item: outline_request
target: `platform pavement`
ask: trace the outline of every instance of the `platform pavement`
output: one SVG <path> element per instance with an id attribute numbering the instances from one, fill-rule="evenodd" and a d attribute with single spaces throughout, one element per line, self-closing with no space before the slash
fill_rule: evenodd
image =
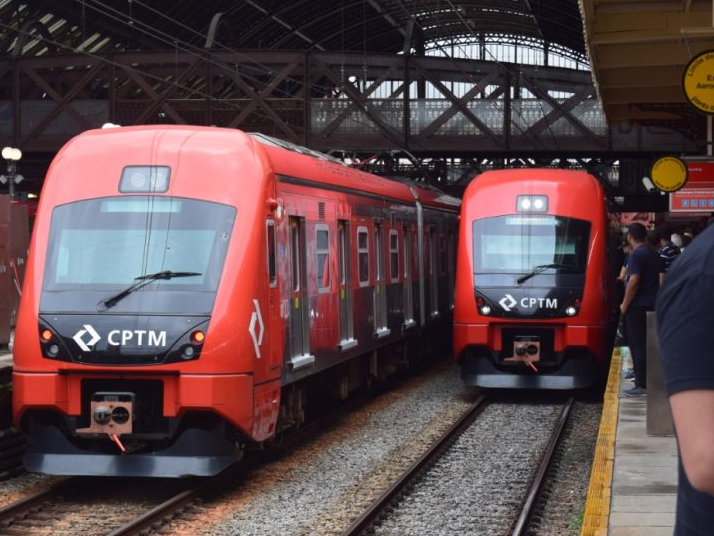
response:
<path id="1" fill-rule="evenodd" d="M 12 354 L 8 352 L 5 348 L 0 348 L 0 368 L 9 367 L 7 366 L 12 366 L 13 362 L 12 358 Z"/>
<path id="2" fill-rule="evenodd" d="M 677 467 L 678 462 L 676 440 L 673 436 L 665 437 L 648 436 L 646 432 L 646 397 L 632 397 L 620 396 L 619 406 L 608 532 L 608 536 L 672 536 L 675 519 L 678 471 Z M 631 382 L 621 381 L 619 393 L 633 386 Z"/>

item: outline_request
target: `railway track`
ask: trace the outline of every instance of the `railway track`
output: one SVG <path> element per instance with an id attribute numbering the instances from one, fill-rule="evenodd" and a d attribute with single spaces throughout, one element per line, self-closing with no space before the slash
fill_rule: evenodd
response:
<path id="1" fill-rule="evenodd" d="M 435 465 L 440 457 L 444 456 L 462 433 L 473 425 L 479 412 L 486 406 L 487 400 L 482 396 L 470 407 L 454 425 L 450 428 L 379 497 L 348 527 L 342 532 L 340 536 L 358 536 L 375 532 L 375 526 L 380 525 L 398 509 L 400 504 L 410 493 L 410 487 Z M 539 464 L 524 500 L 519 514 L 510 532 L 514 536 L 523 536 L 528 533 L 529 521 L 534 509 L 550 463 L 574 403 L 574 397 L 570 397 L 563 407 L 556 424 L 544 448 Z"/>
<path id="2" fill-rule="evenodd" d="M 127 536 L 161 532 L 163 526 L 183 516 L 190 517 L 192 511 L 198 510 L 204 497 L 213 495 L 240 480 L 247 468 L 247 464 L 237 464 L 212 477 L 180 480 L 166 479 L 72 477 L 0 509 L 0 536 L 50 535 Z M 253 465 L 263 462 L 279 450 L 286 449 L 329 425 L 342 414 L 365 402 L 372 397 L 371 392 L 357 396 L 285 437 L 278 449 L 257 451 L 248 456 L 246 463 Z M 24 438 L 15 431 L 13 432 L 22 442 L 19 457 L 24 451 Z"/>
<path id="3" fill-rule="evenodd" d="M 235 476 L 236 468 L 229 468 L 217 476 L 199 481 L 148 481 L 141 479 L 123 480 L 94 479 L 75 477 L 0 509 L 0 533 L 6 536 L 25 536 L 29 534 L 81 534 L 85 536 L 103 535 L 120 536 L 137 535 L 148 529 L 156 530 L 166 521 L 175 517 L 199 503 L 201 497 Z M 175 493 L 177 485 L 181 490 Z"/>

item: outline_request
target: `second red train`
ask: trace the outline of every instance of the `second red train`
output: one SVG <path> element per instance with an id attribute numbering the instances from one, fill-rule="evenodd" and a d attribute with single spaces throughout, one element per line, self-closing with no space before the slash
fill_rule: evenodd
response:
<path id="1" fill-rule="evenodd" d="M 533 388 L 566 389 L 587 387 L 595 383 L 607 371 L 614 333 L 613 263 L 606 196 L 598 180 L 585 172 L 550 169 L 517 169 L 485 172 L 474 179 L 465 190 L 462 206 L 459 235 L 454 322 L 454 351 L 458 358 L 466 384 L 492 388 Z"/>

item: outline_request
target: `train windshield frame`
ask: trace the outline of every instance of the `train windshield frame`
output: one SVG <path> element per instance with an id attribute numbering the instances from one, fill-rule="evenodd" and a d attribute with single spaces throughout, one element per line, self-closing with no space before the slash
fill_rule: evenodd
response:
<path id="1" fill-rule="evenodd" d="M 109 309 L 108 313 L 161 314 L 210 314 L 220 280 L 236 216 L 236 207 L 209 201 L 167 196 L 142 195 L 128 196 L 124 195 L 83 200 L 57 206 L 53 209 L 40 306 L 41 312 L 102 313 L 101 301 L 139 281 L 148 274 L 160 272 L 179 272 L 200 274 L 183 277 L 169 277 L 156 279 L 138 289 Z"/>
<path id="2" fill-rule="evenodd" d="M 473 220 L 474 274 L 506 273 L 511 274 L 522 274 L 534 271 L 550 274 L 585 274 L 587 263 L 591 229 L 591 222 L 581 219 L 544 214 L 535 215 L 513 214 Z"/>

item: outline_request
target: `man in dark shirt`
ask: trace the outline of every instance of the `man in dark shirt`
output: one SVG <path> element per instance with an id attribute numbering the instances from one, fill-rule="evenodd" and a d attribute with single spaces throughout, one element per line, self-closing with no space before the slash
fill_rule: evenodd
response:
<path id="1" fill-rule="evenodd" d="M 710 301 L 714 293 L 714 226 L 710 226 L 688 246 L 686 252 L 673 263 L 657 300 L 657 319 L 660 356 L 664 371 L 665 383 L 676 431 L 679 454 L 679 480 L 675 536 L 714 535 L 714 310 Z"/>
<path id="2" fill-rule="evenodd" d="M 673 233 L 673 229 L 667 226 L 662 226 L 658 229 L 659 247 L 657 251 L 661 261 L 660 285 L 662 285 L 665 279 L 666 274 L 673 261 L 677 258 L 681 251 L 677 246 L 672 243 L 671 238 Z"/>
<path id="3" fill-rule="evenodd" d="M 632 354 L 635 376 L 635 387 L 623 393 L 628 396 L 642 396 L 646 394 L 646 313 L 654 309 L 656 297 L 659 286 L 659 278 L 660 262 L 656 252 L 646 244 L 647 230 L 642 224 L 635 223 L 628 226 L 627 239 L 633 249 L 628 258 L 627 273 L 627 283 L 624 297 L 620 306 L 621 313 L 625 316 L 626 334 L 628 345 Z"/>

